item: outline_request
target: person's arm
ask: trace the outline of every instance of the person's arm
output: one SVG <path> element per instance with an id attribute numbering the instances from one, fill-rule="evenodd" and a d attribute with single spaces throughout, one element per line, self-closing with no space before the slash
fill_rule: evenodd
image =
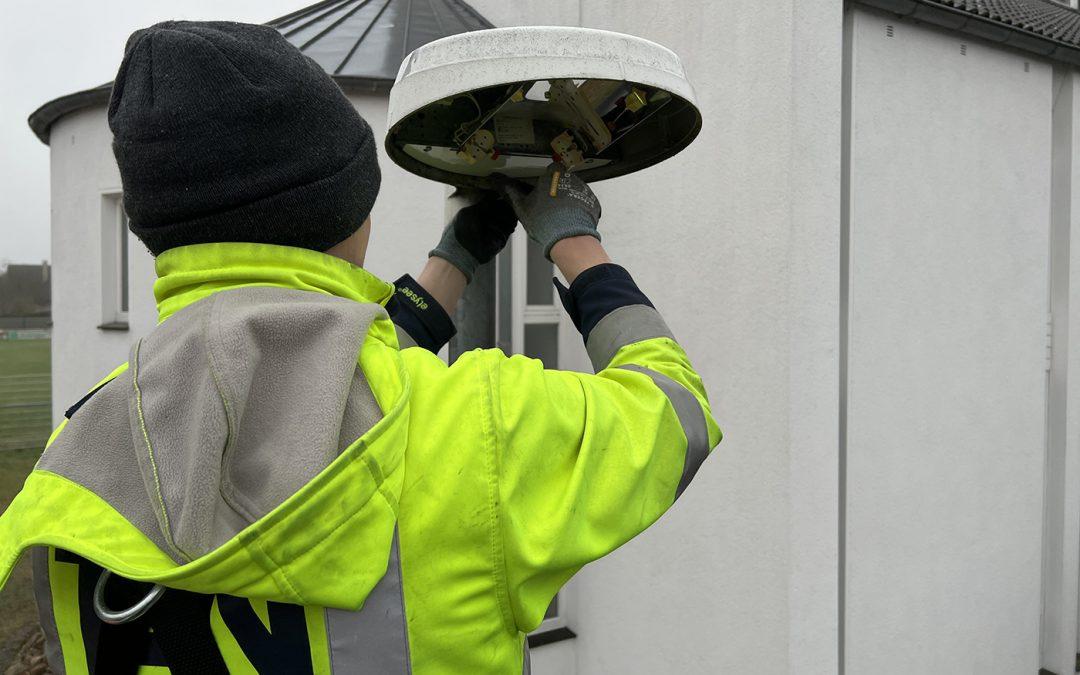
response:
<path id="1" fill-rule="evenodd" d="M 418 279 L 419 284 L 430 292 L 432 297 L 442 308 L 449 315 L 454 313 L 468 283 L 464 274 L 454 265 L 442 258 L 433 256 L 428 259 Z"/>
<path id="2" fill-rule="evenodd" d="M 558 589 L 583 565 L 606 555 L 653 524 L 685 489 L 722 434 L 711 412 L 703 384 L 659 313 L 624 268 L 610 262 L 596 235 L 583 230 L 598 221 L 599 207 L 587 186 L 572 178 L 575 197 L 561 203 L 549 193 L 517 195 L 518 214 L 532 238 L 538 240 L 569 282 L 569 287 L 557 285 L 562 302 L 585 342 L 596 375 L 545 369 L 539 361 L 518 356 L 488 359 L 492 392 L 491 412 L 503 554 L 509 604 L 519 631 L 535 629 Z"/>
<path id="3" fill-rule="evenodd" d="M 398 329 L 398 335 L 402 348 L 418 346 L 436 353 L 452 338 L 456 331 L 451 318 L 476 268 L 492 259 L 505 245 L 516 224 L 516 218 L 508 202 L 493 193 L 457 190 L 448 200 L 453 213 L 436 248 L 432 250 L 418 280 L 406 275 L 395 282 L 396 294 L 387 305 L 387 310 Z"/>
<path id="4" fill-rule="evenodd" d="M 722 438 L 701 379 L 658 312 L 622 266 L 602 262 L 581 272 L 564 292 L 564 303 L 581 332 L 597 374 L 550 370 L 534 358 L 492 356 L 486 377 L 491 384 L 492 443 L 497 484 L 497 508 L 509 606 L 519 631 L 535 630 L 558 589 L 584 565 L 610 553 L 652 525 L 688 487 L 706 457 Z"/>
<path id="5" fill-rule="evenodd" d="M 401 348 L 420 347 L 436 354 L 446 345 L 456 332 L 451 316 L 437 297 L 428 290 L 428 286 L 409 275 L 404 275 L 394 282 L 395 293 L 386 304 L 386 309 L 397 330 L 399 344 Z M 432 257 L 424 271 L 431 265 Z M 433 286 L 441 291 L 443 287 Z M 422 272 L 421 279 L 425 278 Z"/>
<path id="6" fill-rule="evenodd" d="M 553 244 L 550 251 L 551 259 L 559 269 L 568 283 L 572 284 L 578 275 L 588 269 L 597 265 L 612 263 L 598 239 L 588 235 L 580 235 L 563 239 Z"/>

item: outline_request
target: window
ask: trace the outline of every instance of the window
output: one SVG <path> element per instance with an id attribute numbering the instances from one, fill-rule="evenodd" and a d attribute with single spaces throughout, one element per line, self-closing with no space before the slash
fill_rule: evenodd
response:
<path id="1" fill-rule="evenodd" d="M 552 601 L 547 610 L 540 626 L 529 635 L 530 647 L 536 647 L 562 640 L 577 636 L 568 628 L 565 612 L 561 611 L 567 592 L 567 588 L 563 587 Z"/>
<path id="2" fill-rule="evenodd" d="M 547 368 L 593 372 L 577 331 L 564 312 L 551 280 L 557 273 L 552 263 L 546 259 L 540 246 L 532 242 L 520 227 L 513 235 L 507 248 L 498 258 L 496 275 L 495 320 L 496 345 L 508 354 L 522 354 L 541 360 Z"/>
<path id="3" fill-rule="evenodd" d="M 556 301 L 552 279 L 554 271 L 553 264 L 545 258 L 541 246 L 524 236 L 520 236 L 510 250 L 517 268 L 523 271 L 512 278 L 512 284 L 517 286 L 511 297 L 524 298 L 524 303 L 517 303 L 513 337 L 514 351 L 541 360 L 547 368 L 559 368 L 559 331 L 562 312 Z"/>
<path id="4" fill-rule="evenodd" d="M 507 354 L 522 354 L 541 360 L 545 367 L 592 371 L 580 336 L 562 308 L 552 282 L 555 271 L 553 264 L 545 258 L 542 248 L 527 237 L 522 228 L 518 227 L 505 251 L 498 256 L 496 265 L 495 320 L 495 343 Z M 566 607 L 568 591 L 565 587 L 551 603 L 540 626 L 530 636 L 530 645 L 537 646 L 574 636 L 567 626 Z"/>
<path id="5" fill-rule="evenodd" d="M 101 253 L 102 308 L 100 330 L 126 330 L 128 326 L 128 317 L 130 306 L 130 237 L 127 217 L 123 210 L 121 194 L 112 194 L 103 196 L 102 210 Z"/>

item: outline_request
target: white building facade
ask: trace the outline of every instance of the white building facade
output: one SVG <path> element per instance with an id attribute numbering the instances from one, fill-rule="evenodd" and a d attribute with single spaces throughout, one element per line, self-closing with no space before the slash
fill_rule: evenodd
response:
<path id="1" fill-rule="evenodd" d="M 703 376 L 726 438 L 676 506 L 646 533 L 579 574 L 560 597 L 555 626 L 532 652 L 535 673 L 1000 673 L 1075 672 L 1080 584 L 1080 74 L 1080 13 L 1053 0 L 875 0 L 868 3 L 563 0 L 508 2 L 473 0 L 474 8 L 495 25 L 562 24 L 622 31 L 662 43 L 678 52 L 697 91 L 705 125 L 698 139 L 679 156 L 645 171 L 593 185 L 605 208 L 600 230 L 612 258 L 628 268 L 665 317 Z M 154 327 L 153 260 L 121 227 L 120 186 L 101 96 L 51 119 L 54 418 L 126 357 L 131 341 Z M 385 279 L 419 271 L 442 226 L 444 186 L 405 173 L 380 154 L 384 185 L 375 209 L 369 269 Z M 575 332 L 529 282 L 547 272 L 519 237 L 499 267 L 495 338 L 509 349 L 542 354 L 562 367 L 585 367 Z M 345 88 L 378 137 L 385 132 L 386 89 Z M 1044 23 L 994 13 L 999 5 L 1019 6 Z"/>

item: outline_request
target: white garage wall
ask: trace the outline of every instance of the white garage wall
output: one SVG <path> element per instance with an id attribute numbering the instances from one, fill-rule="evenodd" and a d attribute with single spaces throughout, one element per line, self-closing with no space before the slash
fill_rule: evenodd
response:
<path id="1" fill-rule="evenodd" d="M 850 356 L 847 464 L 847 515 L 846 664 L 848 673 L 1034 673 L 1039 667 L 1040 575 L 1045 438 L 1046 346 L 1050 169 L 1051 67 L 1036 60 L 923 26 L 856 11 L 852 35 Z"/>

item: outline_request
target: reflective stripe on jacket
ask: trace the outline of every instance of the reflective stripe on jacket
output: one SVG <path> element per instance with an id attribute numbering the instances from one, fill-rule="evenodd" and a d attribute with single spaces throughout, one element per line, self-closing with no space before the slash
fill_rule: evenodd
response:
<path id="1" fill-rule="evenodd" d="M 584 331 L 596 375 L 544 369 L 539 361 L 494 350 L 469 351 L 449 366 L 392 323 L 384 308 L 395 289 L 343 261 L 313 251 L 255 244 L 207 244 L 174 249 L 159 256 L 156 292 L 162 321 L 60 426 L 25 486 L 0 519 L 0 583 L 6 580 L 21 551 L 34 546 L 38 593 L 52 666 L 60 673 L 111 672 L 119 650 L 129 650 L 121 662 L 161 667 L 162 652 L 145 626 L 109 627 L 96 620 L 89 601 L 99 570 L 208 597 L 204 627 L 232 672 L 518 673 L 527 661 L 524 636 L 539 625 L 555 593 L 585 564 L 606 555 L 648 527 L 674 502 L 720 437 L 700 380 L 657 312 L 642 298 L 599 308 L 586 291 L 576 301 L 593 307 L 574 319 Z"/>

